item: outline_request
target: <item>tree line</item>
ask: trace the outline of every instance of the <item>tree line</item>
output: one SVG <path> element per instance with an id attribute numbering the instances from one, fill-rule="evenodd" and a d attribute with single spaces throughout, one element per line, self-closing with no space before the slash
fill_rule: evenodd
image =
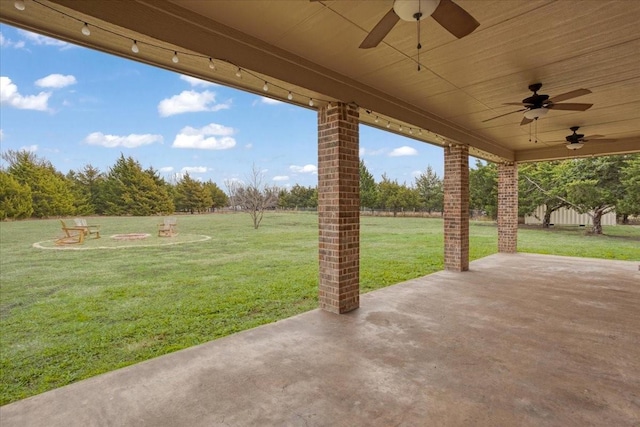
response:
<path id="1" fill-rule="evenodd" d="M 31 152 L 11 150 L 1 154 L 8 166 L 0 170 L 0 219 L 42 218 L 75 215 L 129 215 L 142 216 L 183 212 L 205 212 L 229 206 L 251 213 L 255 229 L 259 226 L 264 209 L 315 209 L 318 203 L 317 188 L 298 185 L 288 188 L 265 185 L 264 178 L 255 166 L 247 183 L 236 181 L 225 182 L 227 193 L 212 181 L 200 182 L 186 174 L 174 183 L 169 183 L 152 167 L 145 169 L 134 158 L 121 155 L 108 171 L 102 172 L 89 164 L 80 170 L 62 174 L 48 161 Z M 540 204 L 546 206 L 542 227 L 549 227 L 551 213 L 562 207 L 569 207 L 592 216 L 595 233 L 601 233 L 600 218 L 614 209 L 623 221 L 630 215 L 640 215 L 640 155 L 623 155 L 523 164 L 519 165 L 519 215 L 531 214 Z M 360 199 L 362 209 L 382 209 L 396 213 L 409 210 L 442 213 L 444 200 L 444 181 L 429 166 L 409 184 L 390 179 L 385 173 L 378 183 L 361 159 L 360 164 Z M 497 193 L 498 165 L 478 160 L 470 170 L 470 210 L 481 212 L 491 218 L 497 218 Z"/>
<path id="2" fill-rule="evenodd" d="M 205 212 L 228 205 L 228 195 L 212 181 L 202 182 L 192 179 L 187 173 L 175 184 L 168 183 L 154 168 L 144 169 L 135 159 L 121 155 L 107 172 L 102 172 L 90 164 L 79 170 L 62 174 L 47 160 L 27 151 L 9 151 L 1 154 L 8 166 L 0 171 L 0 219 L 43 218 L 74 215 L 107 215 L 114 216 L 125 215 L 142 216 L 183 212 Z"/>

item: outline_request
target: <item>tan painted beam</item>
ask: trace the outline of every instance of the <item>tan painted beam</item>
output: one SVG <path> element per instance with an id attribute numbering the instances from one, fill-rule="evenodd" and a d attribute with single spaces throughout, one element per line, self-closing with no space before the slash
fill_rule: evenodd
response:
<path id="1" fill-rule="evenodd" d="M 640 138 L 630 138 L 606 143 L 598 143 L 597 140 L 586 142 L 583 147 L 577 150 L 568 150 L 564 144 L 544 149 L 528 150 L 516 151 L 515 161 L 519 162 L 529 162 L 545 160 L 558 160 L 582 157 L 636 153 L 640 152 Z"/>

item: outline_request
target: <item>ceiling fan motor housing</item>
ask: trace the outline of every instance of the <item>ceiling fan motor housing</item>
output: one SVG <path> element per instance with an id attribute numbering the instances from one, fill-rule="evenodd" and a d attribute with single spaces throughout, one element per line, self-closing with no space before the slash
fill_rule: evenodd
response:
<path id="1" fill-rule="evenodd" d="M 441 0 L 395 0 L 393 7 L 394 13 L 404 21 L 416 21 L 416 14 L 422 14 L 417 17 L 421 20 L 431 15 L 435 11 Z"/>
<path id="2" fill-rule="evenodd" d="M 584 137 L 584 134 L 577 134 L 575 133 L 571 135 L 565 137 L 566 141 L 572 143 L 576 143 L 581 142 Z"/>

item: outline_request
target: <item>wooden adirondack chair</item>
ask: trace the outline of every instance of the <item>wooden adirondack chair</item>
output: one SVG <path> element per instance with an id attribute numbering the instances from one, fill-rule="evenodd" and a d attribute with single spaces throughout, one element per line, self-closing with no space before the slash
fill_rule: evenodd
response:
<path id="1" fill-rule="evenodd" d="M 162 223 L 158 224 L 158 237 L 171 237 L 177 235 L 177 219 L 174 217 L 166 217 Z"/>
<path id="2" fill-rule="evenodd" d="M 76 228 L 82 228 L 84 231 L 84 235 L 89 237 L 93 234 L 96 239 L 100 238 L 100 225 L 88 225 L 86 219 L 77 218 L 73 220 Z"/>
<path id="3" fill-rule="evenodd" d="M 62 226 L 63 236 L 55 240 L 55 245 L 68 244 L 82 244 L 84 241 L 85 229 L 80 227 L 68 227 L 63 220 L 60 220 Z"/>

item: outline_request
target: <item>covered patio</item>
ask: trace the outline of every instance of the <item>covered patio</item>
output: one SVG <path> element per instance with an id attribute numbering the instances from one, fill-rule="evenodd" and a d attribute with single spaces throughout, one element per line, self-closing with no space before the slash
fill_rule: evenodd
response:
<path id="1" fill-rule="evenodd" d="M 637 425 L 640 414 L 640 299 L 638 263 L 517 254 L 517 164 L 523 162 L 640 152 L 640 1 L 456 0 L 481 26 L 459 40 L 428 17 L 417 32 L 415 22 L 399 22 L 375 48 L 362 50 L 358 45 L 394 5 L 392 1 L 251 1 L 144 0 L 94 1 L 71 0 L 0 0 L 1 22 L 167 69 L 318 111 L 319 310 L 162 357 L 5 406 L 0 411 L 2 426 L 23 425 L 346 425 Z M 359 126 L 364 124 L 442 147 L 445 163 L 445 271 L 360 296 L 359 281 Z M 499 164 L 498 254 L 469 263 L 469 155 Z M 540 121 L 522 118 L 521 100 L 532 95 L 528 87 L 536 83 L 554 100 L 580 103 L 585 111 L 550 110 Z M 588 135 L 599 135 L 579 150 L 567 150 L 565 138 L 576 125 Z"/>
<path id="2" fill-rule="evenodd" d="M 469 273 L 441 272 L 362 295 L 362 308 L 342 316 L 317 310 L 108 373 L 2 407 L 0 413 L 3 427 L 30 426 L 219 426 L 273 425 L 284 426 L 415 426 L 419 425 L 530 426 L 637 426 L 640 417 L 640 270 L 637 262 L 596 260 L 531 254 L 496 254 L 471 263 Z"/>

